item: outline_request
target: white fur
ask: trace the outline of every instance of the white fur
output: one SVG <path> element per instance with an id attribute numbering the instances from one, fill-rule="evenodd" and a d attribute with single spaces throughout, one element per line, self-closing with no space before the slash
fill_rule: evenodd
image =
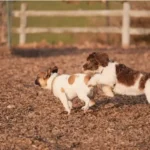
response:
<path id="1" fill-rule="evenodd" d="M 128 86 L 118 83 L 118 81 L 113 90 L 113 91 L 118 94 L 127 95 L 134 95 L 132 96 L 137 95 L 145 94 L 143 93 L 145 92 L 139 89 L 139 84 L 140 80 L 143 75 L 141 73 L 139 77 L 136 81 L 135 84 L 131 86 Z"/>
<path id="2" fill-rule="evenodd" d="M 108 66 L 104 67 L 103 66 L 103 70 L 101 69 L 100 68 L 101 72 L 99 72 L 99 68 L 97 71 L 94 72 L 98 72 L 93 76 L 95 77 L 92 77 L 88 84 L 94 86 L 98 84 L 101 84 L 108 85 L 112 87 L 113 87 L 116 82 L 116 71 L 115 67 L 117 63 L 109 63 Z"/>
<path id="3" fill-rule="evenodd" d="M 112 91 L 112 87 L 106 85 L 102 85 L 102 90 L 106 96 L 110 97 L 114 97 L 114 93 Z"/>
<path id="4" fill-rule="evenodd" d="M 148 79 L 145 85 L 145 87 L 144 92 L 148 101 L 149 104 L 150 102 L 150 79 Z"/>
<path id="5" fill-rule="evenodd" d="M 69 84 L 68 81 L 70 75 L 62 74 L 64 75 L 58 75 L 57 73 L 53 73 L 49 79 L 47 81 L 47 86 L 44 88 L 52 90 L 53 94 L 58 98 L 59 98 L 65 108 L 66 112 L 67 110 L 68 114 L 70 114 L 72 106 L 72 104 L 71 100 L 76 97 L 77 97 L 81 100 L 85 102 L 85 106 L 84 106 L 81 108 L 85 111 L 91 106 L 95 103 L 91 101 L 90 100 L 88 96 L 89 95 L 91 95 L 93 88 L 91 87 L 89 87 L 85 84 L 84 79 L 86 75 L 87 74 L 74 74 L 76 75 L 75 82 L 73 84 Z M 64 90 L 64 92 L 61 91 L 62 87 Z"/>

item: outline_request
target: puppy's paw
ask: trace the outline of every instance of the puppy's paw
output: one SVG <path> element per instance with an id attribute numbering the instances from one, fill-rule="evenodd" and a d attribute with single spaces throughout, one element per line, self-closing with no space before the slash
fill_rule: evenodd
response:
<path id="1" fill-rule="evenodd" d="M 112 92 L 108 92 L 104 94 L 109 97 L 114 97 L 114 93 Z"/>
<path id="2" fill-rule="evenodd" d="M 114 94 L 111 87 L 109 86 L 102 86 L 102 90 L 106 96 L 110 97 L 114 97 Z"/>
<path id="3" fill-rule="evenodd" d="M 68 101 L 69 108 L 72 109 L 73 105 L 72 107 L 72 102 L 70 101 Z"/>
<path id="4" fill-rule="evenodd" d="M 91 100 L 89 102 L 89 107 L 91 107 L 95 105 L 95 102 Z"/>
<path id="5" fill-rule="evenodd" d="M 89 108 L 90 107 L 84 106 L 80 109 L 84 110 L 84 113 L 86 113 Z"/>
<path id="6" fill-rule="evenodd" d="M 71 111 L 71 109 L 66 111 L 68 112 L 68 115 L 70 115 Z"/>

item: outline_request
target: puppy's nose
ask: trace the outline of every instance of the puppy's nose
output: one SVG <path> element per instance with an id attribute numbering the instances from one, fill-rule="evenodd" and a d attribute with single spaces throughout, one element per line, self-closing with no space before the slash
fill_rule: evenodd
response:
<path id="1" fill-rule="evenodd" d="M 37 79 L 35 81 L 36 86 L 37 85 L 39 85 L 39 83 Z"/>

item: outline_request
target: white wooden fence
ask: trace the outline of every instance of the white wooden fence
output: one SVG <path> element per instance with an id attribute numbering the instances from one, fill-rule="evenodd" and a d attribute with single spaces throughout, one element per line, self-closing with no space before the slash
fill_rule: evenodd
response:
<path id="1" fill-rule="evenodd" d="M 130 6 L 129 2 L 124 2 L 123 5 L 123 10 L 90 10 L 62 11 L 41 11 L 27 10 L 27 5 L 24 3 L 21 4 L 21 8 L 20 11 L 13 11 L 13 16 L 16 17 L 20 17 L 20 27 L 18 28 L 14 28 L 13 27 L 12 32 L 20 34 L 19 35 L 19 44 L 24 44 L 26 41 L 26 34 L 43 33 L 51 32 L 56 33 L 71 32 L 76 33 L 83 32 L 85 33 L 90 32 L 95 33 L 99 32 L 100 33 L 117 33 L 122 34 L 122 46 L 125 48 L 129 46 L 130 44 L 130 35 L 141 35 L 150 34 L 150 28 L 131 28 L 130 25 L 130 18 L 133 17 L 150 17 L 150 11 L 146 11 L 144 10 L 140 11 L 136 10 L 130 10 Z M 73 17 L 78 16 L 109 16 L 111 17 L 118 16 L 122 17 L 122 27 L 83 27 L 59 27 L 61 28 L 55 27 L 45 27 L 41 28 L 35 27 L 26 27 L 27 23 L 27 17 L 30 16 L 35 16 L 33 17 L 42 16 L 49 16 L 47 17 L 56 16 L 69 16 Z"/>

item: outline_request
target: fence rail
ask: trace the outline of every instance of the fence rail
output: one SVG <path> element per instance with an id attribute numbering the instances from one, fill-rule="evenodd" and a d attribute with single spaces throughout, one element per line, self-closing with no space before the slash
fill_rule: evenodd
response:
<path id="1" fill-rule="evenodd" d="M 128 2 L 124 2 L 123 5 L 123 10 L 86 10 L 58 11 L 41 11 L 27 10 L 27 5 L 24 3 L 21 4 L 21 10 L 19 11 L 13 11 L 13 16 L 15 17 L 19 17 L 20 19 L 20 27 L 18 28 L 14 28 L 13 27 L 12 32 L 20 34 L 19 35 L 19 44 L 24 44 L 26 41 L 26 34 L 43 33 L 51 32 L 54 33 L 58 33 L 69 32 L 78 33 L 82 32 L 85 33 L 89 32 L 94 33 L 112 33 L 122 34 L 122 46 L 127 48 L 130 44 L 130 35 L 133 35 L 150 34 L 150 28 L 131 28 L 130 25 L 130 18 L 133 17 L 150 17 L 150 11 L 141 10 L 141 11 L 134 10 L 130 10 L 130 5 Z M 72 17 L 85 16 L 89 17 L 94 16 L 103 16 L 118 17 L 122 17 L 122 27 L 82 27 L 84 28 L 78 27 L 59 27 L 61 28 L 55 27 L 45 27 L 41 28 L 35 27 L 26 27 L 27 23 L 27 17 L 31 17 L 38 17 L 45 16 L 49 17 L 60 16 L 67 16 Z"/>
<path id="2" fill-rule="evenodd" d="M 31 16 L 38 17 L 42 16 L 46 17 L 63 16 L 69 17 L 84 16 L 89 16 L 87 17 L 94 16 L 122 16 L 123 11 L 121 10 L 78 10 L 66 11 L 68 10 L 64 11 L 39 11 L 29 10 L 26 12 L 26 16 Z M 150 11 L 141 10 L 139 11 L 135 10 L 131 10 L 129 13 L 131 17 L 150 17 Z M 19 11 L 14 11 L 13 14 L 14 17 L 19 17 L 21 16 L 21 12 Z"/>
<path id="3" fill-rule="evenodd" d="M 86 32 L 93 33 L 98 33 L 96 32 L 105 33 L 116 33 L 121 34 L 122 32 L 121 28 L 117 27 L 101 27 L 97 28 L 93 27 L 94 28 L 90 27 L 83 27 L 85 28 L 79 27 L 60 27 L 62 28 L 56 27 L 44 28 L 38 27 L 40 28 L 36 27 L 36 28 L 29 27 L 27 28 L 26 28 L 24 32 L 27 34 L 44 33 L 50 32 L 53 33 L 62 33 L 66 32 L 79 33 L 88 33 Z M 130 28 L 130 31 L 129 31 L 131 35 L 137 35 L 146 34 L 150 34 L 150 29 L 140 28 Z M 20 29 L 18 28 L 13 28 L 13 32 L 18 34 L 20 33 Z"/>
<path id="4" fill-rule="evenodd" d="M 59 28 L 57 27 L 43 28 L 39 27 L 41 28 L 26 28 L 25 31 L 26 35 L 28 33 L 33 33 L 31 34 L 38 33 L 43 33 L 47 32 L 58 33 L 68 32 L 79 33 L 81 32 L 86 33 L 88 32 L 95 33 L 99 32 L 104 33 L 121 33 L 121 29 L 116 27 L 102 27 L 98 28 L 92 27 L 94 28 L 90 27 L 83 27 L 85 28 L 77 27 L 63 27 Z M 20 29 L 13 29 L 13 32 L 18 33 L 20 33 Z"/>
<path id="5" fill-rule="evenodd" d="M 94 16 L 122 16 L 122 10 L 110 10 L 112 11 L 108 10 L 77 10 L 73 11 L 75 10 L 67 11 L 69 10 L 63 11 L 37 11 L 31 10 L 26 12 L 26 16 L 34 16 L 38 17 L 42 16 L 46 17 L 45 16 L 49 17 L 60 16 L 72 17 L 81 16 L 89 16 L 87 17 Z M 20 11 L 14 11 L 13 13 L 14 17 L 20 17 L 21 15 Z"/>

